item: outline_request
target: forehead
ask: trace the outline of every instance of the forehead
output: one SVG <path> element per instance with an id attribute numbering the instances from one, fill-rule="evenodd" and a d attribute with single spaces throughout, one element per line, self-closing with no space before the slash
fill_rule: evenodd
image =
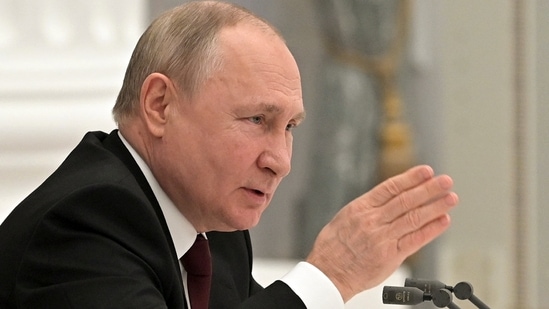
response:
<path id="1" fill-rule="evenodd" d="M 226 84 L 231 92 L 241 91 L 250 96 L 256 96 L 258 100 L 262 102 L 263 106 L 274 112 L 280 108 L 275 103 L 281 100 L 295 102 L 302 110 L 302 95 L 300 74 L 294 58 L 282 39 L 274 31 L 247 24 L 238 24 L 240 25 L 224 28 L 220 33 L 218 39 L 223 64 L 220 71 L 216 74 L 216 78 Z"/>
<path id="2" fill-rule="evenodd" d="M 221 55 L 226 66 L 233 70 L 238 67 L 244 70 L 256 70 L 258 74 L 263 71 L 272 71 L 291 81 L 300 81 L 299 71 L 294 58 L 281 37 L 280 37 L 272 30 L 245 23 L 242 23 L 235 26 L 223 28 L 220 32 L 218 38 Z"/>

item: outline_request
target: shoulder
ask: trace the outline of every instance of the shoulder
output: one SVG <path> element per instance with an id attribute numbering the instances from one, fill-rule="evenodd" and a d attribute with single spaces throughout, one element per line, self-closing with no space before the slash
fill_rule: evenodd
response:
<path id="1" fill-rule="evenodd" d="M 96 184 L 81 187 L 48 206 L 41 216 L 34 219 L 34 223 L 28 225 L 11 235 L 18 243 L 19 253 L 9 262 L 17 271 L 12 274 L 17 285 L 13 287 L 21 299 L 39 298 L 49 299 L 61 294 L 72 303 L 81 304 L 108 304 L 116 307 L 126 301 L 120 297 L 132 295 L 132 298 L 161 303 L 181 287 L 177 261 L 170 242 L 166 237 L 157 218 L 147 202 L 126 187 L 109 184 Z M 25 289 L 29 286 L 50 286 L 47 296 L 41 294 L 44 289 Z"/>

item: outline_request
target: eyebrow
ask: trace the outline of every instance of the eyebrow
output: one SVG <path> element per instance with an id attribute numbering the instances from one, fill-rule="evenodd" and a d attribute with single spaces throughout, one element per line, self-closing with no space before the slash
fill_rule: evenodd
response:
<path id="1" fill-rule="evenodd" d="M 276 105 L 271 103 L 266 103 L 264 102 L 259 104 L 260 105 L 251 109 L 256 110 L 261 110 L 271 114 L 276 114 L 281 112 L 281 108 L 280 107 Z M 306 117 L 306 113 L 307 112 L 303 111 L 293 116 L 292 119 L 293 119 L 298 122 L 302 122 L 305 118 Z"/>
<path id="2" fill-rule="evenodd" d="M 305 111 L 303 111 L 299 113 L 293 118 L 299 123 L 302 122 L 306 117 L 306 113 Z"/>

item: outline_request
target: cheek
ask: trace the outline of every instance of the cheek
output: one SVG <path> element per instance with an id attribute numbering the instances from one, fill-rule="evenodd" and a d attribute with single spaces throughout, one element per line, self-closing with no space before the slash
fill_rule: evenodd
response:
<path id="1" fill-rule="evenodd" d="M 249 138 L 241 136 L 228 136 L 224 138 L 222 137 L 218 147 L 225 157 L 230 157 L 236 161 L 235 164 L 245 163 L 245 162 L 249 163 L 250 160 L 254 160 L 259 155 L 260 151 L 260 146 L 258 142 Z"/>

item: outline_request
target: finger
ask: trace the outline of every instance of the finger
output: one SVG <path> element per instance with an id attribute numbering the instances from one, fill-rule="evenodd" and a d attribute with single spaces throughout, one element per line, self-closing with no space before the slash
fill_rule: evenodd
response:
<path id="1" fill-rule="evenodd" d="M 431 179 L 434 175 L 433 169 L 429 166 L 425 165 L 421 165 L 412 168 L 402 174 L 390 178 L 386 180 L 367 193 L 367 204 L 376 207 L 382 206 L 395 197 L 404 192 L 419 185 L 427 180 Z"/>
<path id="2" fill-rule="evenodd" d="M 408 212 L 396 219 L 389 225 L 389 229 L 394 238 L 400 238 L 407 234 L 411 233 L 422 228 L 430 222 L 447 214 L 458 202 L 458 197 L 453 191 L 438 199 L 437 199 L 426 205 L 419 207 Z"/>
<path id="3" fill-rule="evenodd" d="M 383 209 L 384 213 L 384 217 L 387 223 L 391 222 L 406 213 L 418 207 L 420 207 L 434 200 L 446 195 L 453 186 L 453 181 L 448 175 L 442 175 L 431 179 L 422 184 L 400 194 L 387 203 Z"/>
<path id="4" fill-rule="evenodd" d="M 397 245 L 397 250 L 402 253 L 408 256 L 416 252 L 421 248 L 442 234 L 450 225 L 450 215 L 446 214 L 430 222 L 424 226 L 420 229 L 413 232 L 407 234 L 398 240 Z"/>

